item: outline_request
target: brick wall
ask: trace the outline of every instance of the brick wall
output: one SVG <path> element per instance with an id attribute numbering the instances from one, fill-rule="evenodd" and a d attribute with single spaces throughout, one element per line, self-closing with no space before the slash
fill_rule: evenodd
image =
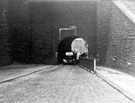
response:
<path id="1" fill-rule="evenodd" d="M 95 57 L 96 53 L 96 2 L 86 1 L 81 2 L 83 1 L 76 2 L 71 1 L 69 2 L 65 2 L 57 3 L 57 8 L 53 8 L 53 18 L 52 18 L 54 22 L 53 25 L 54 37 L 57 37 L 58 35 L 58 29 L 61 27 L 69 27 L 71 25 L 75 25 L 77 29 L 77 36 L 81 37 L 88 42 L 90 52 L 90 56 L 91 56 Z M 56 44 L 52 47 L 55 47 L 55 51 L 57 46 Z M 55 4 L 56 3 L 52 4 L 55 5 Z M 63 35 L 65 35 L 64 33 Z"/>
<path id="2" fill-rule="evenodd" d="M 32 5 L 31 7 L 31 2 L 28 1 L 30 0 L 8 0 L 7 2 L 7 6 L 8 8 L 6 17 L 8 24 L 8 28 L 4 27 L 4 29 L 2 29 L 3 33 L 2 35 L 1 33 L 1 40 L 5 42 L 0 44 L 1 49 L 1 57 L 2 59 L 3 57 L 8 64 L 9 60 L 13 62 L 30 63 L 51 63 L 52 59 L 54 60 L 54 55 L 57 50 L 57 47 L 59 42 L 59 38 L 58 36 L 59 34 L 58 29 L 62 27 L 66 28 L 73 25 L 77 26 L 77 35 L 83 38 L 88 42 L 90 50 L 90 55 L 94 57 L 95 55 L 96 57 L 96 2 L 92 1 L 84 1 L 86 2 L 78 1 L 71 1 L 69 2 L 65 1 L 55 2 L 53 1 L 49 2 L 45 2 L 46 0 L 42 2 L 34 1 L 35 2 L 34 6 Z M 64 32 L 63 34 L 64 36 L 68 34 L 69 33 L 73 34 L 73 30 L 69 32 Z M 6 35 L 7 31 L 10 34 Z M 40 4 L 38 5 L 37 6 L 37 2 Z M 0 62 L 4 62 L 4 60 L 2 61 Z"/>
<path id="3" fill-rule="evenodd" d="M 134 72 L 135 74 L 135 68 L 134 70 L 135 64 L 135 44 L 135 24 L 120 10 L 114 3 L 112 6 L 112 15 L 111 19 L 110 32 L 108 40 L 108 48 L 106 59 L 106 66 L 114 67 L 116 68 L 120 68 L 125 70 L 129 72 Z"/>
<path id="4" fill-rule="evenodd" d="M 108 41 L 108 37 L 110 28 L 111 12 L 111 5 L 112 5 L 110 1 L 104 0 L 106 1 L 98 1 L 97 4 L 97 65 L 103 65 L 105 64 L 107 49 Z"/>
<path id="5" fill-rule="evenodd" d="M 50 64 L 52 60 L 52 51 L 53 51 L 52 46 L 53 38 L 52 39 L 53 34 L 52 36 L 51 22 L 50 24 L 51 20 L 51 16 L 48 14 L 50 14 L 49 12 L 51 11 L 46 10 L 46 5 L 42 4 L 44 3 L 39 3 L 33 2 L 35 3 L 31 2 L 33 3 L 29 3 L 29 17 L 31 22 L 30 24 L 32 32 L 32 37 L 33 53 L 33 57 L 34 63 L 43 63 L 48 64 L 48 63 Z"/>
<path id="6" fill-rule="evenodd" d="M 64 2 L 56 6 L 55 3 L 52 3 L 51 12 L 48 12 L 49 6 L 43 7 L 45 6 L 39 6 L 39 12 L 37 7 L 36 9 L 35 7 L 35 12 L 31 12 L 30 9 L 32 9 L 27 1 L 28 0 L 9 0 L 9 13 L 8 11 L 9 29 L 10 34 L 9 42 L 10 45 L 6 48 L 7 51 L 9 46 L 10 50 L 11 58 L 12 61 L 42 63 L 47 62 L 45 61 L 49 59 L 48 58 L 47 56 L 52 56 L 57 50 L 57 46 L 59 42 L 58 39 L 58 29 L 61 27 L 68 27 L 71 25 L 76 25 L 77 27 L 77 35 L 83 38 L 88 42 L 89 46 L 90 56 L 94 57 L 97 55 L 99 59 L 98 64 L 105 64 L 105 61 L 107 49 L 108 36 L 109 32 L 111 11 L 111 6 L 110 2 L 104 1 L 106 2 L 100 2 L 100 0 L 97 4 L 93 1 L 87 1 L 85 2 L 79 1 L 78 4 L 74 4 L 78 1 L 74 1 L 75 3 L 68 2 L 69 6 Z M 39 15 L 39 19 L 36 15 L 37 12 L 42 14 L 44 15 Z M 50 23 L 50 20 L 52 21 L 55 23 Z M 97 14 L 96 11 L 96 5 L 97 7 Z M 34 21 L 32 20 L 38 20 L 36 21 L 32 22 Z M 31 13 L 35 13 L 36 14 L 31 14 Z M 45 16 L 45 12 L 46 10 L 46 14 Z M 35 17 L 33 16 L 31 15 L 35 15 Z M 36 27 L 39 26 L 38 28 Z M 96 30 L 97 27 L 97 32 Z M 3 50 L 5 49 L 0 49 Z"/>
<path id="7" fill-rule="evenodd" d="M 10 36 L 8 30 L 9 32 L 8 28 L 9 30 L 8 25 L 8 20 L 7 16 L 8 8 L 8 4 L 7 0 L 0 0 L 0 66 L 4 66 L 5 65 L 10 64 L 10 60 L 9 45 L 9 40 L 8 42 L 9 36 Z"/>
<path id="8" fill-rule="evenodd" d="M 10 32 L 10 43 L 11 55 L 12 61 L 16 62 L 20 62 L 27 63 L 31 62 L 32 55 L 30 54 L 32 53 L 31 38 L 29 22 L 28 9 L 28 2 L 25 0 L 9 0 L 9 4 L 8 7 L 9 5 L 8 17 Z"/>
<path id="9" fill-rule="evenodd" d="M 88 42 L 90 50 L 90 54 L 91 56 L 95 56 L 96 54 L 96 2 L 86 1 L 85 2 L 79 1 L 73 1 L 65 2 L 63 1 L 59 2 L 55 2 L 51 1 L 53 2 L 30 2 L 29 7 L 30 17 L 31 21 L 31 25 L 33 34 L 32 35 L 33 39 L 34 51 L 34 59 L 37 59 L 34 61 L 43 62 L 48 62 L 45 60 L 49 60 L 49 56 L 50 58 L 57 50 L 58 45 L 59 41 L 59 28 L 67 28 L 70 26 L 75 25 L 77 28 L 77 35 L 83 38 Z M 73 34 L 73 32 L 69 32 L 72 33 L 70 34 L 69 35 Z M 66 35 L 66 33 L 62 34 L 65 35 Z"/>

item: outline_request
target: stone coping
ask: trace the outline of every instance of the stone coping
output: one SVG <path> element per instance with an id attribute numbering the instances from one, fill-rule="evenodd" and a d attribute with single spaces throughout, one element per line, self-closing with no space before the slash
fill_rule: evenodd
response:
<path id="1" fill-rule="evenodd" d="M 89 60 L 94 60 L 96 58 L 90 57 L 79 57 L 80 59 Z"/>
<path id="2" fill-rule="evenodd" d="M 112 1 L 114 4 L 125 16 L 135 25 L 135 14 L 130 11 L 123 3 L 119 1 L 114 0 Z"/>

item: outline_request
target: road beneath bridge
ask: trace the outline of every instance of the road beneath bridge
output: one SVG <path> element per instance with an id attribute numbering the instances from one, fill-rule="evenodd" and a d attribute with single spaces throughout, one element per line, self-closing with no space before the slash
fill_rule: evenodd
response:
<path id="1" fill-rule="evenodd" d="M 105 82 L 100 78 L 95 75 L 88 72 L 84 70 L 78 66 L 72 65 L 59 65 L 47 70 L 42 71 L 32 74 L 28 75 L 24 77 L 19 78 L 13 81 L 8 82 L 0 84 L 0 103 L 122 103 L 134 103 L 131 101 L 122 94 L 120 93 Z"/>

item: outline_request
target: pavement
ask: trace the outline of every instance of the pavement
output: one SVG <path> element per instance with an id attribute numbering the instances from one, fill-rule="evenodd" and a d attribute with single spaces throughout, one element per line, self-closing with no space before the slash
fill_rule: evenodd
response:
<path id="1" fill-rule="evenodd" d="M 11 65 L 3 67 L 0 67 L 0 83 L 2 83 L 8 81 L 13 80 L 20 77 L 34 73 L 40 71 L 44 69 L 48 69 L 54 66 L 52 65 L 40 65 L 32 64 L 30 65 Z"/>
<path id="2" fill-rule="evenodd" d="M 116 89 L 130 99 L 134 101 L 135 101 L 135 77 L 132 76 L 123 72 L 110 68 L 105 67 L 97 66 L 96 72 L 97 76 L 99 76 L 101 78 Z"/>
<path id="3" fill-rule="evenodd" d="M 0 84 L 0 103 L 122 103 L 134 103 L 134 102 L 125 97 L 125 96 L 113 88 L 100 78 L 97 75 L 90 73 L 83 69 L 78 66 L 72 65 L 58 65 L 45 71 L 45 69 L 39 72 L 34 73 L 30 75 L 24 76 L 15 80 Z"/>
<path id="4" fill-rule="evenodd" d="M 130 100 L 135 101 L 135 77 L 132 76 L 123 72 L 109 68 L 105 67 L 97 66 L 96 73 L 97 76 L 101 78 L 110 85 L 118 91 L 120 92 L 130 99 Z M 34 73 L 40 71 L 51 68 L 55 65 L 9 65 L 11 66 L 1 67 L 0 70 L 0 83 L 1 83 L 15 79 L 20 77 Z"/>

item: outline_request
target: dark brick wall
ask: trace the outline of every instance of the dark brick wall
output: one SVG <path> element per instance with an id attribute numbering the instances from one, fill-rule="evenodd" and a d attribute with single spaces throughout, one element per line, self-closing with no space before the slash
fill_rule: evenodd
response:
<path id="1" fill-rule="evenodd" d="M 9 35 L 10 37 L 8 30 L 9 32 L 8 21 L 7 15 L 8 9 L 8 4 L 7 0 L 0 0 L 0 66 L 4 66 L 5 65 L 10 64 L 11 61 L 10 60 L 9 45 L 9 40 L 8 42 L 9 39 Z"/>
<path id="2" fill-rule="evenodd" d="M 60 2 L 55 2 L 51 1 L 53 2 L 30 2 L 29 6 L 29 10 L 30 14 L 31 24 L 33 35 L 34 55 L 36 59 L 35 61 L 41 62 L 45 62 L 57 51 L 57 47 L 59 42 L 59 28 L 67 28 L 72 25 L 75 25 L 77 28 L 77 35 L 83 38 L 88 42 L 90 50 L 90 54 L 91 56 L 95 56 L 96 54 L 96 2 L 80 1 Z M 68 34 L 66 33 L 72 33 L 68 35 L 72 35 L 74 34 L 73 31 L 68 31 L 70 32 L 64 32 L 63 34 L 64 36 Z"/>
<path id="3" fill-rule="evenodd" d="M 54 59 L 54 55 L 57 50 L 57 48 L 59 41 L 59 31 L 58 33 L 59 28 L 66 28 L 72 25 L 78 26 L 77 27 L 77 35 L 83 38 L 88 42 L 90 50 L 90 55 L 95 57 L 96 53 L 96 2 L 92 1 L 92 2 L 73 1 L 67 2 L 68 1 L 52 2 L 36 2 L 34 3 L 30 2 L 29 4 L 28 0 L 8 0 L 8 10 L 6 18 L 7 18 L 8 23 L 8 30 L 6 30 L 7 28 L 1 30 L 6 33 L 7 32 L 11 35 L 7 35 L 8 39 L 4 39 L 6 36 L 3 38 L 4 43 L 0 45 L 7 45 L 5 46 L 0 46 L 1 48 L 0 50 L 5 52 L 4 53 L 2 57 L 3 58 L 8 62 L 9 59 L 13 64 L 13 62 L 30 63 L 51 63 L 52 59 Z M 66 35 L 73 35 L 74 33 L 73 31 L 69 31 L 67 32 L 62 32 L 64 36 L 62 37 L 66 37 Z M 7 59 L 4 58 L 8 58 L 8 61 Z"/>
<path id="4" fill-rule="evenodd" d="M 97 64 L 100 65 L 114 68 L 119 69 L 121 69 L 128 73 L 133 74 L 135 73 L 135 68 L 134 70 L 135 64 L 135 45 L 134 47 L 135 39 L 135 24 L 116 6 L 113 2 L 103 1 L 97 3 Z"/>
<path id="5" fill-rule="evenodd" d="M 29 15 L 31 23 L 32 37 L 33 53 L 33 57 L 34 63 L 51 63 L 53 54 L 52 51 L 53 53 L 52 42 L 53 42 L 51 25 L 50 21 L 51 23 L 51 15 L 49 15 L 49 12 L 51 11 L 47 11 L 45 7 L 43 6 L 47 6 L 42 3 L 30 3 L 29 6 Z"/>
<path id="6" fill-rule="evenodd" d="M 32 61 L 31 62 L 32 54 L 31 56 L 32 51 L 31 40 L 31 36 L 29 23 L 28 8 L 28 2 L 25 0 L 9 0 L 9 6 L 8 4 L 9 8 L 8 17 L 9 22 L 10 34 L 10 40 L 11 58 L 13 62 L 14 62 L 31 63 Z"/>
<path id="7" fill-rule="evenodd" d="M 113 4 L 112 9 L 111 26 L 108 42 L 108 49 L 106 59 L 106 66 L 108 66 L 116 68 L 120 68 L 129 72 L 135 73 L 135 68 L 134 70 L 135 64 L 135 47 L 134 42 L 135 44 L 135 25 L 122 11 Z"/>
<path id="8" fill-rule="evenodd" d="M 10 61 L 14 62 L 33 63 L 44 63 L 51 62 L 47 60 L 51 60 L 54 56 L 54 54 L 57 50 L 57 46 L 59 42 L 58 37 L 58 29 L 62 27 L 66 27 L 66 28 L 72 25 L 78 26 L 77 27 L 77 35 L 83 38 L 88 42 L 89 46 L 90 56 L 95 57 L 96 57 L 96 45 L 97 47 L 96 40 L 96 29 L 97 25 L 96 2 L 92 1 L 72 1 L 66 2 L 68 1 L 62 2 L 63 1 L 56 2 L 50 1 L 52 2 L 38 2 L 42 5 L 39 5 L 35 7 L 35 4 L 31 6 L 31 1 L 29 4 L 28 0 L 8 0 L 8 12 L 7 16 L 8 22 L 8 30 L 1 29 L 4 31 L 2 32 L 7 32 L 11 35 L 7 35 L 8 39 L 4 40 L 5 44 L 0 44 L 1 45 L 9 45 L 4 47 L 6 49 L 0 49 L 1 51 L 5 50 L 4 52 L 9 56 L 2 56 L 8 58 L 8 61 L 6 58 L 7 63 Z M 64 32 L 63 34 L 64 36 L 68 34 L 70 32 Z M 71 36 L 73 33 L 73 31 L 70 31 Z M 101 50 L 100 48 L 99 51 Z"/>
<path id="9" fill-rule="evenodd" d="M 61 27 L 69 27 L 71 25 L 75 25 L 77 29 L 77 36 L 79 36 L 83 38 L 87 41 L 89 45 L 90 53 L 91 56 L 95 56 L 96 52 L 96 34 L 96 2 L 86 2 L 82 1 L 76 2 L 71 1 L 69 2 L 53 3 L 51 8 L 52 8 L 51 12 L 52 10 L 53 19 L 52 17 L 53 25 L 52 23 L 54 34 L 53 32 L 54 38 L 58 37 L 58 29 Z M 56 50 L 57 44 L 57 43 L 52 46 L 56 48 L 53 49 Z M 58 41 L 58 38 L 57 40 L 54 41 Z M 65 35 L 64 32 L 63 35 Z M 71 35 L 70 33 L 69 35 Z M 58 6 L 55 6 L 56 5 Z M 73 33 L 72 34 L 73 36 Z"/>
<path id="10" fill-rule="evenodd" d="M 97 65 L 104 65 L 106 60 L 106 56 L 108 43 L 108 36 L 110 31 L 110 27 L 111 13 L 111 5 L 112 5 L 111 1 L 110 1 L 104 0 L 106 1 L 101 1 L 97 2 Z"/>

